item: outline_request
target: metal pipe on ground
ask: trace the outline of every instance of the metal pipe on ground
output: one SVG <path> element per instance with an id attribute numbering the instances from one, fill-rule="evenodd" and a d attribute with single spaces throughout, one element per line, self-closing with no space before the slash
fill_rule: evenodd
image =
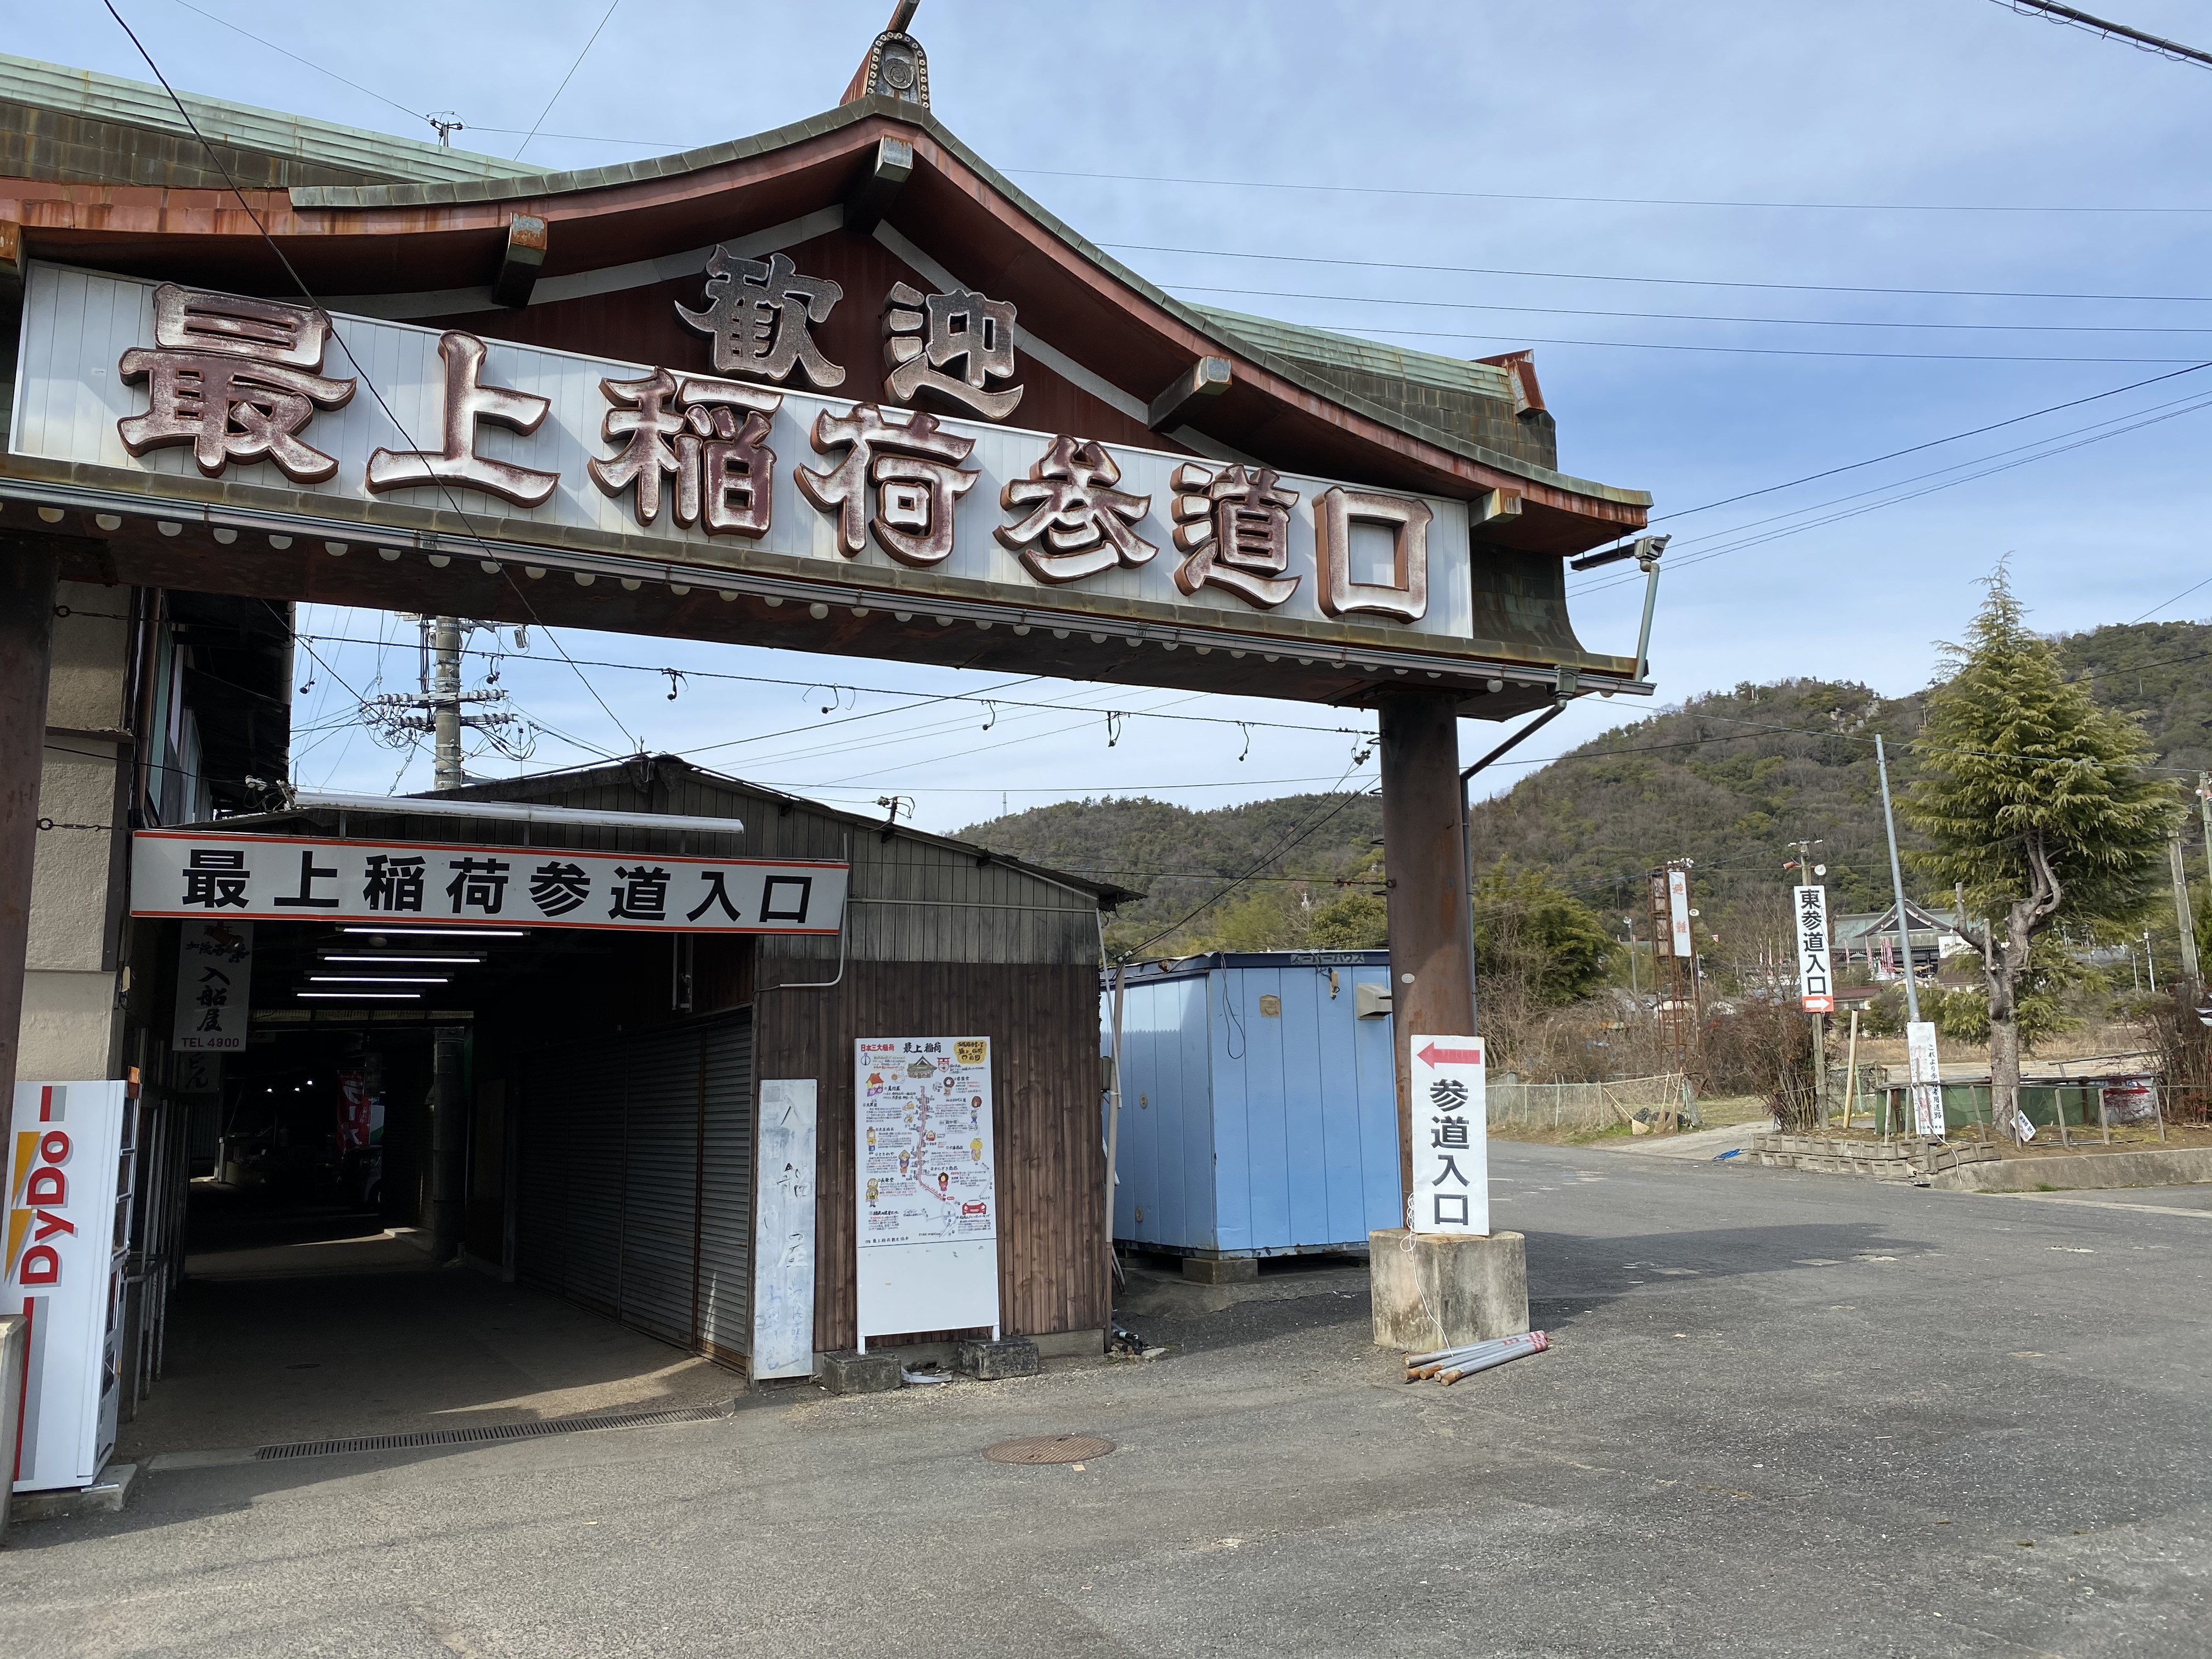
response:
<path id="1" fill-rule="evenodd" d="M 1406 1357 L 1407 1383 L 1435 1378 L 1448 1384 L 1464 1376 L 1529 1353 L 1546 1351 L 1550 1344 L 1544 1332 L 1529 1332 Z"/>

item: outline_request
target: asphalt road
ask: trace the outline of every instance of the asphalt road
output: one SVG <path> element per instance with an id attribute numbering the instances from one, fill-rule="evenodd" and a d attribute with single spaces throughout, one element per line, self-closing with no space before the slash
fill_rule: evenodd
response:
<path id="1" fill-rule="evenodd" d="M 2210 1215 L 2161 1194 L 2100 1194 L 2063 1202 L 1886 1188 L 1849 1179 L 1503 1144 L 1493 1148 L 1499 1224 L 1527 1232 L 1536 1319 L 1555 1349 L 1448 1389 L 1400 1383 L 1395 1358 L 1370 1347 L 1358 1279 L 1339 1272 L 1212 1311 L 1157 1303 L 1139 1325 L 1169 1357 L 869 1399 L 777 1398 L 713 1425 L 608 1432 L 477 1449 L 155 1473 L 121 1515 L 19 1527 L 0 1559 L 0 1654 L 51 1655 L 337 1656 L 818 1655 L 1300 1656 L 1643 1655 L 2203 1655 L 2212 1644 Z M 1120 1449 L 1079 1468 L 998 1466 L 981 1449 L 1009 1436 L 1102 1433 Z"/>

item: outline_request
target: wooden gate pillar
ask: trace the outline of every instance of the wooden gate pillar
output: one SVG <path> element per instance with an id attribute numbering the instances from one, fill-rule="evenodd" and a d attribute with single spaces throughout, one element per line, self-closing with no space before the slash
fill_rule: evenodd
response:
<path id="1" fill-rule="evenodd" d="M 0 535 L 0 1110 L 12 1099 L 16 1072 L 43 760 L 57 575 L 57 560 L 51 545 L 33 538 Z"/>
<path id="2" fill-rule="evenodd" d="M 1474 959 L 1457 741 L 1455 698 L 1432 693 L 1389 696 L 1380 705 L 1380 744 L 1401 1194 L 1411 1190 L 1412 1164 L 1409 1039 L 1413 1034 L 1474 1035 Z"/>

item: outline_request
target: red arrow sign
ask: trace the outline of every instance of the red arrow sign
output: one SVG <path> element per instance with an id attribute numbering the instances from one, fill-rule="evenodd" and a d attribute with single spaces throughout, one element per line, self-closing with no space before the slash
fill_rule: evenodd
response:
<path id="1" fill-rule="evenodd" d="M 1430 1066 L 1449 1064 L 1480 1064 L 1484 1059 L 1480 1048 L 1468 1049 L 1455 1049 L 1437 1048 L 1432 1042 L 1419 1051 L 1416 1057 Z"/>

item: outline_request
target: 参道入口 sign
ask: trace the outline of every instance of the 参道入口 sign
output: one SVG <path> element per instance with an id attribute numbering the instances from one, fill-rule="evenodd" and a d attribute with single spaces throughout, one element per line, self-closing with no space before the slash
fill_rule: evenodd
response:
<path id="1" fill-rule="evenodd" d="M 1413 1036 L 1410 1039 L 1413 1189 L 1407 1200 L 1407 1226 L 1413 1232 L 1486 1236 L 1490 1232 L 1487 1195 L 1486 1075 L 1483 1040 L 1472 1036 Z"/>
<path id="2" fill-rule="evenodd" d="M 835 934 L 841 926 L 848 868 L 842 862 L 745 860 L 430 842 L 314 839 L 149 830 L 133 837 L 131 913 L 236 924 L 246 921 L 543 927 L 621 931 Z"/>

